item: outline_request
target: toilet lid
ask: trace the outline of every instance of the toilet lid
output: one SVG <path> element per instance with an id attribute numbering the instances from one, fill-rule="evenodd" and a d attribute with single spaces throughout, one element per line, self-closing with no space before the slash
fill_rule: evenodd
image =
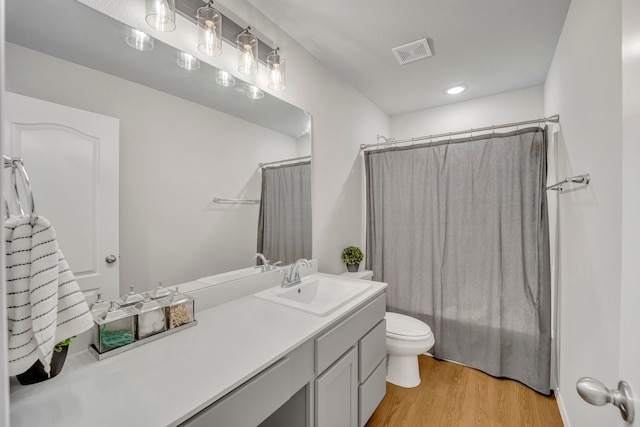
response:
<path id="1" fill-rule="evenodd" d="M 412 317 L 397 313 L 386 312 L 385 316 L 386 322 L 386 330 L 388 335 L 411 337 L 425 337 L 431 334 L 431 328 L 425 323 Z"/>

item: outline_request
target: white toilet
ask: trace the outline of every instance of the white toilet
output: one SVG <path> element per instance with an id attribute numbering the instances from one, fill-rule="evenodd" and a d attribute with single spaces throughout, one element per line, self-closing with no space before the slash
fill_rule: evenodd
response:
<path id="1" fill-rule="evenodd" d="M 386 322 L 387 375 L 386 380 L 391 383 L 403 387 L 410 388 L 418 386 L 421 381 L 417 356 L 430 350 L 436 342 L 429 326 L 420 320 L 399 313 L 387 312 L 385 316 Z"/>
<path id="2" fill-rule="evenodd" d="M 418 386 L 421 381 L 417 356 L 431 349 L 436 342 L 430 328 L 426 323 L 409 316 L 391 312 L 386 312 L 385 316 L 386 322 L 386 335 L 387 369 L 386 381 L 399 386 L 409 388 Z M 343 273 L 342 275 L 363 280 L 371 280 L 373 275 L 372 271 L 365 270 L 363 271 Z"/>

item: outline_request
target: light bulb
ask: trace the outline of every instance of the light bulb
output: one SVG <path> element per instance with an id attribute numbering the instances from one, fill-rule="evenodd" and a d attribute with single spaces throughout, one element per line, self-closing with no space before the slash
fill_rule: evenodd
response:
<path id="1" fill-rule="evenodd" d="M 268 87 L 273 90 L 281 90 L 285 88 L 285 61 L 278 54 L 278 48 L 267 57 L 267 67 L 269 71 L 269 78 Z"/>
<path id="2" fill-rule="evenodd" d="M 197 10 L 197 20 L 199 37 L 198 44 L 199 51 L 208 56 L 219 56 L 222 52 L 222 37 L 221 33 L 222 27 L 222 22 L 220 13 L 209 5 L 207 5 Z"/>
<path id="3" fill-rule="evenodd" d="M 237 49 L 239 54 L 238 59 L 239 62 L 238 67 L 238 71 L 242 74 L 250 76 L 256 75 L 258 72 L 258 65 L 257 61 L 258 55 L 258 40 L 249 32 L 249 28 L 248 28 L 237 36 Z"/>

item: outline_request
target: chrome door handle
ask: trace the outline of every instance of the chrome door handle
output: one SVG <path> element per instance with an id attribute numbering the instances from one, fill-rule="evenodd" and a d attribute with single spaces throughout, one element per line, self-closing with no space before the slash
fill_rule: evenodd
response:
<path id="1" fill-rule="evenodd" d="M 105 258 L 105 262 L 108 264 L 112 264 L 116 262 L 117 261 L 117 257 L 115 255 L 111 254 L 106 257 Z"/>
<path id="2" fill-rule="evenodd" d="M 601 382 L 593 378 L 588 377 L 584 377 L 577 381 L 576 388 L 578 393 L 584 400 L 593 405 L 600 406 L 610 403 L 619 408 L 623 419 L 628 423 L 632 423 L 634 418 L 634 408 L 633 397 L 630 385 L 624 381 L 618 382 L 618 388 L 614 390 L 610 390 Z"/>

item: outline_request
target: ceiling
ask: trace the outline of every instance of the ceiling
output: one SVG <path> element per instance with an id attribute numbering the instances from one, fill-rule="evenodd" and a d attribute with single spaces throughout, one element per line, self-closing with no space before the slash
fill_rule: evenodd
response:
<path id="1" fill-rule="evenodd" d="M 323 0 L 247 0 L 326 65 L 349 82 L 390 116 L 543 84 L 568 10 L 570 0 L 403 0 L 396 2 L 377 0 Z M 400 66 L 391 49 L 426 37 L 433 52 L 433 57 Z M 460 95 L 448 95 L 443 92 L 453 85 L 464 85 L 469 88 Z"/>

